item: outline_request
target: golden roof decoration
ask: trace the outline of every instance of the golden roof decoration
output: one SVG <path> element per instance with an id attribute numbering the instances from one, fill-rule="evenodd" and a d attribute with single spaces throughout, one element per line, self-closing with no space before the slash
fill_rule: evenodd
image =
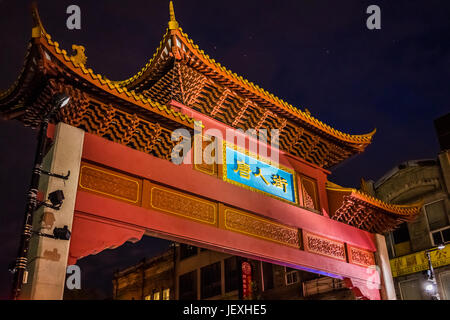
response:
<path id="1" fill-rule="evenodd" d="M 75 63 L 85 65 L 87 61 L 87 58 L 85 54 L 85 50 L 84 46 L 72 44 L 72 50 L 76 51 L 76 54 L 70 57 L 72 58 Z"/>
<path id="2" fill-rule="evenodd" d="M 32 13 L 33 23 L 32 34 L 32 38 L 38 38 L 42 35 L 47 33 L 46 32 L 43 26 L 40 18 L 39 13 L 37 9 L 37 5 L 36 2 L 33 2 L 32 5 Z"/>
<path id="3" fill-rule="evenodd" d="M 173 1 L 170 1 L 169 4 L 169 15 L 170 19 L 168 24 L 169 30 L 174 30 L 179 28 L 179 25 L 177 21 L 176 22 L 175 14 L 174 10 Z"/>

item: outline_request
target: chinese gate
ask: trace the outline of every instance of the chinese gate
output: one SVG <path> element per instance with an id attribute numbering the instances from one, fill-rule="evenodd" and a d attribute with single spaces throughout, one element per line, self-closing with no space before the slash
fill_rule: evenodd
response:
<path id="1" fill-rule="evenodd" d="M 40 184 L 44 196 L 56 189 L 63 190 L 66 198 L 60 213 L 47 209 L 37 213 L 34 226 L 48 231 L 66 224 L 73 232 L 69 243 L 46 238 L 33 238 L 29 259 L 30 278 L 21 297 L 35 299 L 62 299 L 66 266 L 88 255 L 119 246 L 127 241 L 138 241 L 145 234 L 317 273 L 346 280 L 346 284 L 362 299 L 395 298 L 384 239 L 380 234 L 415 216 L 420 206 L 396 206 L 384 203 L 365 192 L 339 186 L 328 181 L 328 168 L 361 151 L 371 142 L 374 132 L 364 135 L 349 135 L 336 130 L 229 71 L 204 54 L 178 26 L 171 3 L 169 27 L 155 55 L 138 74 L 125 81 L 111 81 L 87 68 L 83 49 L 76 45 L 77 55 L 68 56 L 43 28 L 36 9 L 32 11 L 35 23 L 24 69 L 13 87 L 0 95 L 0 112 L 5 119 L 17 119 L 31 126 L 39 126 L 39 115 L 46 107 L 54 94 L 63 92 L 71 97 L 70 106 L 61 110 L 47 134 L 53 145 L 46 157 L 46 167 L 52 171 L 72 173 L 66 184 L 51 176 Z M 236 140 L 223 140 L 223 164 L 197 163 L 174 164 L 170 159 L 176 142 L 171 139 L 172 131 L 181 127 L 193 134 L 196 125 L 201 125 L 202 135 L 207 135 L 213 129 L 224 137 L 229 129 L 278 130 L 280 151 L 277 163 L 256 155 L 244 147 L 236 147 Z M 203 152 L 208 144 L 193 144 Z M 192 150 L 184 158 L 194 160 Z M 370 266 L 378 266 L 379 274 Z M 270 146 L 268 151 L 272 155 L 275 151 Z"/>

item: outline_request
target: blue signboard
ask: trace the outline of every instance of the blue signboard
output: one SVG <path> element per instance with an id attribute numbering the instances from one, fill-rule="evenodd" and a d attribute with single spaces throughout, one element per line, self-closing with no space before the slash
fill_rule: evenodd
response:
<path id="1" fill-rule="evenodd" d="M 224 175 L 227 181 L 249 187 L 294 203 L 297 202 L 294 174 L 271 165 L 256 159 L 227 146 L 226 147 L 226 160 L 224 166 Z"/>

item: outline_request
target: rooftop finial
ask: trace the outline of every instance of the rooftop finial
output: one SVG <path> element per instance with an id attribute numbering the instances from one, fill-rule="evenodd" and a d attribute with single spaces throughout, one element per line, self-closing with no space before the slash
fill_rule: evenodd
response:
<path id="1" fill-rule="evenodd" d="M 32 14 L 33 20 L 32 37 L 34 38 L 38 38 L 43 34 L 45 34 L 45 30 L 42 24 L 39 14 L 37 6 L 37 2 L 33 1 L 31 7 Z"/>
<path id="2" fill-rule="evenodd" d="M 174 30 L 178 29 L 179 26 L 177 21 L 176 21 L 174 9 L 173 5 L 173 1 L 170 1 L 169 4 L 169 8 L 170 20 L 168 24 L 170 30 Z"/>

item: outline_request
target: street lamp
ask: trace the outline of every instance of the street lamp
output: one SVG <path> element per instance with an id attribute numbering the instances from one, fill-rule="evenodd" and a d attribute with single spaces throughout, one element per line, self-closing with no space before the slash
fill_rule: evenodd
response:
<path id="1" fill-rule="evenodd" d="M 445 248 L 445 244 L 440 244 L 436 247 L 425 251 L 425 254 L 427 258 L 429 267 L 427 271 L 427 282 L 425 286 L 425 290 L 429 293 L 433 301 L 434 300 L 440 300 L 440 296 L 438 291 L 437 284 L 434 271 L 432 264 L 431 257 L 431 252 L 444 249 Z"/>
<path id="2" fill-rule="evenodd" d="M 42 170 L 42 164 L 45 153 L 47 140 L 46 136 L 49 122 L 52 116 L 60 109 L 66 106 L 70 102 L 70 97 L 65 94 L 61 93 L 56 95 L 51 99 L 50 108 L 44 115 L 41 122 L 38 137 L 38 143 L 35 155 L 34 166 L 31 179 L 30 187 L 27 196 L 27 202 L 22 233 L 17 257 L 15 263 L 13 270 L 14 274 L 12 292 L 11 298 L 15 300 L 19 297 L 23 285 L 26 281 L 27 273 L 28 254 L 31 237 L 35 232 L 32 231 L 33 221 L 33 214 L 39 206 L 47 204 L 44 202 L 38 202 L 37 198 L 40 176 L 43 174 L 67 180 L 70 174 L 70 170 L 65 176 L 49 172 Z M 56 204 L 59 209 L 64 198 L 61 189 L 51 193 L 50 200 L 52 204 Z"/>
<path id="3" fill-rule="evenodd" d="M 428 283 L 427 285 L 426 283 L 425 290 L 430 293 L 434 290 L 434 285 L 432 283 Z"/>

